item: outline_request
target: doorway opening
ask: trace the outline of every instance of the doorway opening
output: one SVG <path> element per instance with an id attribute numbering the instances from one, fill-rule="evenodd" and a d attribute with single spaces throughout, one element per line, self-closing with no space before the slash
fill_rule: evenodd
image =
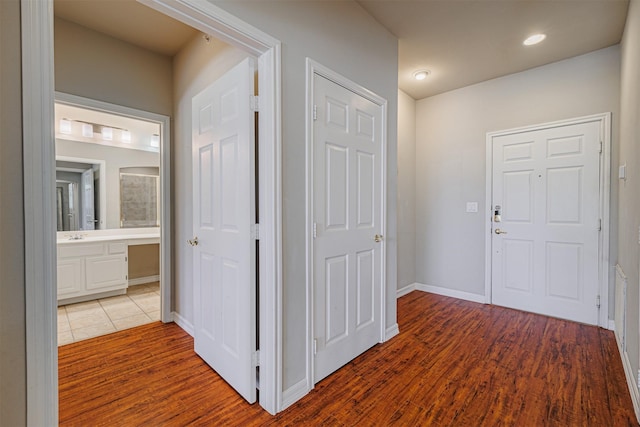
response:
<path id="1" fill-rule="evenodd" d="M 54 151 L 51 146 L 53 107 L 53 61 L 52 36 L 53 18 L 51 4 L 24 0 L 22 4 L 23 78 L 33 84 L 23 86 L 23 98 L 24 102 L 23 127 L 25 157 L 25 214 L 27 274 L 27 387 L 29 391 L 27 398 L 29 422 L 36 425 L 56 423 L 57 418 L 57 380 L 55 334 L 55 273 L 55 216 L 43 214 L 54 210 Z M 257 102 L 261 111 L 258 123 L 262 143 L 258 152 L 260 197 L 259 204 L 260 226 L 259 252 L 260 276 L 259 338 L 260 342 L 260 405 L 273 414 L 282 408 L 281 363 L 281 252 L 280 93 L 280 42 L 241 21 L 212 4 L 189 0 L 157 0 L 144 3 L 205 33 L 228 43 L 258 58 L 258 84 L 261 89 L 261 97 Z M 185 266 L 185 261 L 178 253 L 174 253 L 171 262 L 179 268 Z M 173 311 L 173 319 L 188 328 L 188 319 Z M 175 225 L 185 225 L 184 218 L 175 218 Z M 179 237 L 180 231 L 176 230 L 172 233 Z M 172 172 L 180 175 L 179 169 Z"/>

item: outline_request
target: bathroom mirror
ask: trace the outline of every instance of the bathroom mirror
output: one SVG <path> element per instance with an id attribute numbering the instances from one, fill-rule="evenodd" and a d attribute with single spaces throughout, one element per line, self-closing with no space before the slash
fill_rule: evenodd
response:
<path id="1" fill-rule="evenodd" d="M 110 112 L 92 109 L 56 101 L 55 107 L 56 185 L 56 219 L 58 231 L 99 230 L 123 228 L 160 227 L 160 222 L 160 124 Z"/>

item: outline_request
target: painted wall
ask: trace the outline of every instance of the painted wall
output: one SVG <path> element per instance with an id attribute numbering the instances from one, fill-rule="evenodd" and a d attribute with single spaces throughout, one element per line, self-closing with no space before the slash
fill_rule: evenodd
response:
<path id="1" fill-rule="evenodd" d="M 172 115 L 172 66 L 170 57 L 154 53 L 67 21 L 57 18 L 54 22 L 55 78 L 55 87 L 56 91 L 72 94 L 165 115 Z"/>
<path id="2" fill-rule="evenodd" d="M 0 233 L 3 237 L 0 241 L 0 426 L 17 426 L 26 425 L 26 348 L 24 250 L 24 227 L 22 147 L 20 21 L 20 2 L 16 0 L 2 0 L 0 4 L 0 189 Z"/>
<path id="3" fill-rule="evenodd" d="M 618 262 L 627 277 L 627 304 L 626 337 L 627 352 L 632 371 L 632 377 L 635 378 L 640 363 L 639 324 L 640 319 L 639 312 L 640 297 L 639 286 L 640 274 L 638 236 L 638 231 L 640 224 L 640 123 L 638 119 L 640 114 L 640 50 L 640 0 L 631 0 L 629 7 L 625 31 L 621 45 L 621 78 L 620 137 L 619 164 L 626 164 L 627 180 L 613 181 L 613 186 L 619 188 L 618 233 Z"/>
<path id="4" fill-rule="evenodd" d="M 193 325 L 193 249 L 184 242 L 193 238 L 192 186 L 192 150 L 191 146 L 192 106 L 192 97 L 208 86 L 227 71 L 247 57 L 247 53 L 214 39 L 208 44 L 199 33 L 191 39 L 173 59 L 173 97 L 175 101 L 173 114 L 174 120 L 174 137 L 171 156 L 172 180 L 174 235 L 173 243 L 174 301 L 174 311 L 189 324 Z"/>
<path id="5" fill-rule="evenodd" d="M 156 276 L 160 274 L 160 253 L 159 244 L 149 244 L 145 245 L 132 245 L 128 247 L 128 279 L 133 279 L 145 277 Z"/>
<path id="6" fill-rule="evenodd" d="M 416 282 L 416 219 L 415 210 L 416 188 L 416 161 L 415 157 L 416 151 L 416 101 L 411 97 L 402 91 L 398 89 L 398 212 L 398 281 L 397 286 L 399 290 Z"/>
<path id="7" fill-rule="evenodd" d="M 134 167 L 155 168 L 159 167 L 160 157 L 158 153 L 80 142 L 60 139 L 56 139 L 56 155 L 83 158 L 95 160 L 104 160 L 106 167 L 106 194 L 107 198 L 106 229 L 120 228 L 120 182 L 119 178 L 120 168 Z"/>
<path id="8" fill-rule="evenodd" d="M 613 112 L 612 175 L 617 176 L 618 138 L 617 133 L 620 85 L 620 48 L 616 46 L 417 101 L 416 186 L 416 277 L 418 283 L 451 289 L 477 295 L 485 295 L 485 223 L 487 208 L 485 204 L 485 167 L 486 133 L 517 127 L 606 112 Z M 611 196 L 611 260 L 616 260 L 617 212 L 617 192 L 614 186 Z M 479 213 L 465 213 L 466 202 L 479 202 Z M 610 316 L 613 316 L 613 285 L 610 285 L 610 299 L 611 305 Z"/>
<path id="9" fill-rule="evenodd" d="M 302 2 L 265 0 L 236 2 L 212 1 L 218 6 L 276 38 L 282 42 L 282 130 L 283 152 L 282 156 L 283 192 L 283 342 L 283 391 L 306 381 L 305 339 L 306 335 L 306 281 L 305 262 L 306 218 L 305 163 L 305 127 L 306 57 L 310 58 L 358 83 L 388 100 L 387 156 L 388 166 L 386 247 L 387 251 L 386 279 L 388 292 L 386 318 L 388 327 L 396 323 L 397 255 L 396 209 L 397 185 L 397 39 L 379 24 L 355 2 L 306 1 Z"/>

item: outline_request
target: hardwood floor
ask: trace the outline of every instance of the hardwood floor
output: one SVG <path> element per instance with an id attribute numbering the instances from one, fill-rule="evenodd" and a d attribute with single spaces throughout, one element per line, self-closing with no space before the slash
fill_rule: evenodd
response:
<path id="1" fill-rule="evenodd" d="M 187 425 L 230 426 L 276 425 L 281 426 L 427 426 L 633 426 L 637 424 L 614 337 L 611 331 L 561 320 L 414 291 L 398 300 L 398 315 L 401 334 L 384 344 L 378 345 L 321 382 L 306 397 L 273 418 L 257 405 L 248 405 L 223 381 L 194 354 L 192 338 L 174 324 L 155 323 L 97 338 L 59 347 L 60 426 L 183 426 Z"/>

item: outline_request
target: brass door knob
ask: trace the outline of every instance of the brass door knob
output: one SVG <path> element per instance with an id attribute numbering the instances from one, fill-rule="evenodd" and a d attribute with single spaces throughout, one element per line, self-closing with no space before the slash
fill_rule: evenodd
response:
<path id="1" fill-rule="evenodd" d="M 378 243 L 382 241 L 383 240 L 383 236 L 382 235 L 376 234 L 374 237 L 374 241 Z"/>
<path id="2" fill-rule="evenodd" d="M 507 232 L 502 230 L 498 228 L 495 229 L 495 234 L 507 234 Z"/>

